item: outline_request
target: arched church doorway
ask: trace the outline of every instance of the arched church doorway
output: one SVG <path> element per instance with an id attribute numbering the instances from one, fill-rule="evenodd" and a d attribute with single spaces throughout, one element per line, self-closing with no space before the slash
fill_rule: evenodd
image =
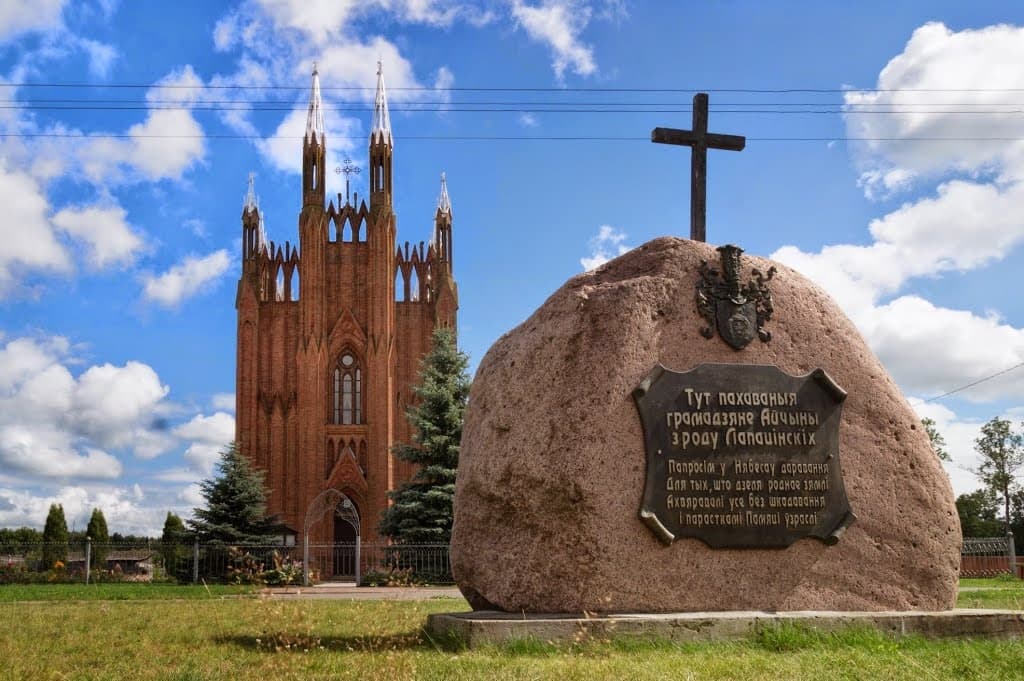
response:
<path id="1" fill-rule="evenodd" d="M 336 506 L 333 519 L 334 527 L 333 537 L 334 543 L 332 566 L 334 579 L 357 578 L 356 563 L 358 559 L 358 544 L 360 536 L 360 517 L 358 508 L 352 500 L 346 495 L 342 494 L 342 498 Z"/>

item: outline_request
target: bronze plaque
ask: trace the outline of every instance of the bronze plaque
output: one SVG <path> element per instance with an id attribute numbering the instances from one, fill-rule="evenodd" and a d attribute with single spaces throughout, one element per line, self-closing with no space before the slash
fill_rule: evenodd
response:
<path id="1" fill-rule="evenodd" d="M 783 548 L 804 537 L 814 537 L 830 545 L 835 544 L 844 530 L 855 520 L 845 493 L 838 451 L 841 408 L 847 394 L 821 368 L 803 376 L 790 376 L 774 366 L 731 364 L 702 364 L 687 372 L 671 371 L 658 364 L 633 392 L 643 426 L 647 457 L 647 473 L 640 517 L 666 545 L 681 537 L 698 538 L 713 548 Z"/>

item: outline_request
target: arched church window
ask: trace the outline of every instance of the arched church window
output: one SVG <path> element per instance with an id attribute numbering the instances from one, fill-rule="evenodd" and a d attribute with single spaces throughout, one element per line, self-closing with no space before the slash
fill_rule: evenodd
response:
<path id="1" fill-rule="evenodd" d="M 344 425 L 359 424 L 363 423 L 362 412 L 362 383 L 361 368 L 357 359 L 351 352 L 345 352 L 339 359 L 333 373 L 332 423 Z"/>

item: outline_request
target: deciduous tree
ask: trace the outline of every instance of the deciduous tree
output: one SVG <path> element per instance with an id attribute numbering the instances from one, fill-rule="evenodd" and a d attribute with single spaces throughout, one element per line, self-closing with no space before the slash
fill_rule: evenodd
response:
<path id="1" fill-rule="evenodd" d="M 955 501 L 960 521 L 963 537 L 994 537 L 1002 534 L 1002 525 L 998 519 L 998 504 L 996 498 L 989 489 L 979 489 L 974 492 L 958 496 Z"/>
<path id="2" fill-rule="evenodd" d="M 928 436 L 933 450 L 941 461 L 951 462 L 951 458 L 946 448 L 946 442 L 940 432 L 938 431 L 934 420 L 929 418 L 923 418 L 922 423 Z"/>
<path id="3" fill-rule="evenodd" d="M 1005 532 L 1010 533 L 1012 520 L 1011 511 L 1013 493 L 1021 487 L 1016 478 L 1017 472 L 1024 464 L 1024 434 L 1013 431 L 1009 421 L 995 417 L 982 426 L 981 434 L 975 441 L 975 448 L 981 457 L 981 462 L 974 472 L 982 482 L 1000 501 L 1004 510 L 1003 520 Z"/>

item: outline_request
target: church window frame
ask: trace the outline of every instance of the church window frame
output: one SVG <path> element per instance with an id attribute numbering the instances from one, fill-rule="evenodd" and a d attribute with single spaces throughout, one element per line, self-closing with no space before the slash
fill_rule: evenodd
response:
<path id="1" fill-rule="evenodd" d="M 365 384 L 361 358 L 352 349 L 346 348 L 340 352 L 332 370 L 329 424 L 334 425 L 365 425 L 364 401 L 364 388 Z"/>

